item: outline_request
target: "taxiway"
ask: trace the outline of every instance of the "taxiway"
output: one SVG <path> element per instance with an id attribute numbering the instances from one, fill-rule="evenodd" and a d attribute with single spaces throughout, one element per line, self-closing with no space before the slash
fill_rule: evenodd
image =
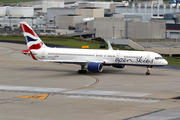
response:
<path id="1" fill-rule="evenodd" d="M 138 67 L 128 66 L 124 69 L 120 69 L 109 67 L 104 67 L 104 71 L 101 73 L 95 73 L 89 72 L 85 75 L 81 75 L 76 72 L 81 67 L 77 65 L 69 65 L 35 61 L 31 58 L 20 53 L 20 50 L 27 49 L 26 45 L 0 42 L 0 119 L 11 120 L 21 120 L 25 119 L 32 120 L 37 119 L 50 120 L 57 120 L 61 119 L 66 120 L 108 120 L 136 120 L 169 119 L 178 120 L 180 117 L 180 99 L 172 99 L 180 97 L 180 70 L 176 69 L 170 69 L 152 68 L 150 77 L 145 75 L 146 69 L 145 67 Z M 37 96 L 42 96 L 47 95 L 44 99 L 36 99 Z M 23 96 L 30 96 L 29 99 L 23 98 Z"/>

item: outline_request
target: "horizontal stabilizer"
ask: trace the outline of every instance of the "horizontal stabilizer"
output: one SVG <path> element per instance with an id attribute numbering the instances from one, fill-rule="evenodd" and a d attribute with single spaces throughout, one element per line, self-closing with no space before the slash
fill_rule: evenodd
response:
<path id="1" fill-rule="evenodd" d="M 28 49 L 24 49 L 26 50 L 22 50 L 21 52 L 26 55 L 28 54 L 30 50 Z"/>

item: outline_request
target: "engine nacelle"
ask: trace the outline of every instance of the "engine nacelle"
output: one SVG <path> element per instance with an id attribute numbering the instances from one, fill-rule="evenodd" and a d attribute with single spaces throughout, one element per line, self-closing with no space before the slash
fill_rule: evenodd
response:
<path id="1" fill-rule="evenodd" d="M 125 68 L 127 66 L 125 65 L 112 65 L 113 67 L 118 68 Z"/>
<path id="2" fill-rule="evenodd" d="M 101 63 L 88 63 L 87 68 L 88 71 L 95 72 L 102 72 L 103 68 L 103 64 Z"/>

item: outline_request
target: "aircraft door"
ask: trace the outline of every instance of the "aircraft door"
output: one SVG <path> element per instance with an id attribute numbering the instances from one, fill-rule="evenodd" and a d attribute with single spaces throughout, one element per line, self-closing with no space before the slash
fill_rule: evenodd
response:
<path id="1" fill-rule="evenodd" d="M 98 53 L 96 53 L 96 58 L 98 58 Z"/>
<path id="2" fill-rule="evenodd" d="M 120 52 L 117 52 L 117 57 L 120 58 Z"/>
<path id="3" fill-rule="evenodd" d="M 45 58 L 45 50 L 42 50 L 42 52 L 41 57 L 44 58 Z"/>
<path id="4" fill-rule="evenodd" d="M 147 60 L 146 63 L 151 63 L 152 64 L 153 63 L 153 59 L 151 55 L 152 54 L 148 54 L 147 56 Z"/>
<path id="5" fill-rule="evenodd" d="M 148 54 L 147 57 L 148 60 L 151 60 L 152 59 L 150 54 Z"/>

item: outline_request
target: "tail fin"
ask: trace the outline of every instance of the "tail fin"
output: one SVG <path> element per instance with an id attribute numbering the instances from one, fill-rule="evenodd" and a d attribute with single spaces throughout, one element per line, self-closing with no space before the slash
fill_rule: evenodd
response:
<path id="1" fill-rule="evenodd" d="M 28 22 L 20 22 L 20 25 L 23 32 L 23 34 L 26 40 L 27 46 L 29 49 L 27 50 L 36 49 L 36 50 L 39 49 L 47 47 L 46 46 L 43 42 L 37 35 L 33 30 L 27 23 Z"/>

